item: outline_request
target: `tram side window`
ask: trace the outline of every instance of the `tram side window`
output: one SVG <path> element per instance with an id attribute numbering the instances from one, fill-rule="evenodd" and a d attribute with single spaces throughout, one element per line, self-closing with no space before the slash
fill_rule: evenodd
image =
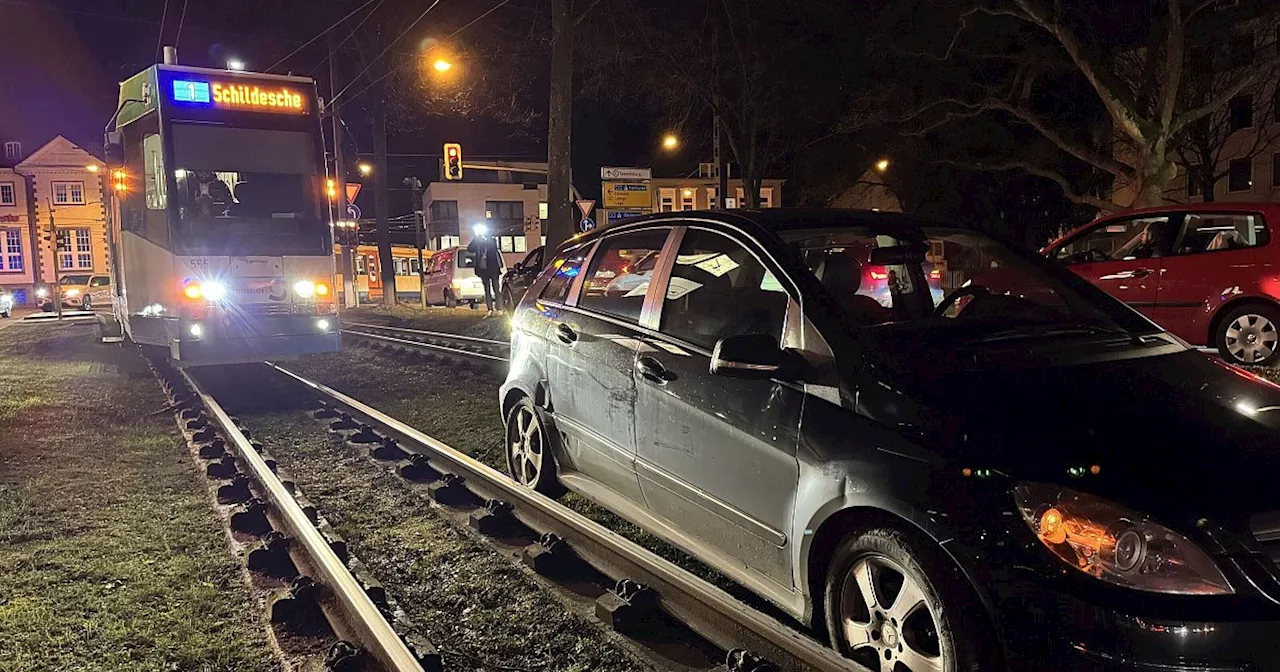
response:
<path id="1" fill-rule="evenodd" d="M 164 210 L 167 206 L 166 176 L 160 135 L 155 134 L 145 135 L 143 142 L 143 148 L 146 209 L 151 210 Z"/>

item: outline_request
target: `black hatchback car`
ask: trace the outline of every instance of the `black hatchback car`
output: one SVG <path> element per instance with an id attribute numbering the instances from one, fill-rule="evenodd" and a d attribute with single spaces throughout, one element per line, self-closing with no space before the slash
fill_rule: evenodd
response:
<path id="1" fill-rule="evenodd" d="M 1280 387 L 1210 359 L 1065 269 L 973 231 L 880 212 L 780 210 L 758 212 L 680 212 L 650 216 L 576 237 L 561 248 L 524 297 L 514 316 L 510 373 L 500 392 L 511 475 L 521 483 L 552 496 L 571 488 L 692 554 L 802 620 L 840 652 L 874 670 L 1280 670 Z"/>

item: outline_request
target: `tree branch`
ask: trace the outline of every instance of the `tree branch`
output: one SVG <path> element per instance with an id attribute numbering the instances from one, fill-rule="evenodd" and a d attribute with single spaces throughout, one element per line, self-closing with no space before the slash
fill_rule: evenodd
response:
<path id="1" fill-rule="evenodd" d="M 573 24 L 575 27 L 581 23 L 590 13 L 594 8 L 602 2 L 602 0 L 591 0 L 587 7 L 580 12 L 573 20 Z"/>
<path id="2" fill-rule="evenodd" d="M 1022 171 L 1034 176 L 1050 180 L 1058 185 L 1067 199 L 1074 203 L 1092 206 L 1106 213 L 1121 211 L 1126 208 L 1111 201 L 1086 194 L 1078 193 L 1066 178 L 1058 172 L 1046 169 L 1024 161 L 1011 161 L 994 164 L 967 163 L 943 159 L 929 161 L 936 163 L 968 169 L 992 172 L 1015 171 Z"/>

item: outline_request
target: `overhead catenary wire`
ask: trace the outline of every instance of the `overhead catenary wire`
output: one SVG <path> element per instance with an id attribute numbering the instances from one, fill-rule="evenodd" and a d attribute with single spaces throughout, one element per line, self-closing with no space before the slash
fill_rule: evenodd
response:
<path id="1" fill-rule="evenodd" d="M 376 13 L 383 3 L 383 0 L 378 0 L 378 4 L 373 7 L 348 33 L 346 37 L 330 49 L 325 56 L 310 72 L 313 73 L 326 63 L 339 49 L 349 41 L 364 24 L 370 18 Z"/>
<path id="2" fill-rule="evenodd" d="M 356 75 L 347 86 L 334 95 L 329 104 L 338 99 L 362 76 L 378 61 L 406 35 L 435 7 L 439 4 L 440 0 L 435 0 L 393 40 L 376 56 L 368 62 L 365 68 Z"/>
<path id="3" fill-rule="evenodd" d="M 177 49 L 179 45 L 188 5 L 189 0 L 184 0 L 176 35 L 174 42 L 174 48 Z"/>
<path id="4" fill-rule="evenodd" d="M 488 10 L 440 40 L 446 42 L 508 3 L 511 0 L 501 0 Z M 407 67 L 402 65 L 392 69 L 363 87 L 351 96 L 353 98 L 357 97 L 396 72 Z M 350 83 L 343 91 L 350 87 Z"/>
<path id="5" fill-rule="evenodd" d="M 263 71 L 266 72 L 273 70 L 303 49 L 310 45 L 319 39 L 374 2 L 379 0 L 367 0 L 364 3 L 312 38 Z"/>
<path id="6" fill-rule="evenodd" d="M 158 61 L 160 56 L 163 39 L 163 33 L 167 14 L 168 0 L 165 0 L 162 11 L 155 50 L 154 60 Z"/>

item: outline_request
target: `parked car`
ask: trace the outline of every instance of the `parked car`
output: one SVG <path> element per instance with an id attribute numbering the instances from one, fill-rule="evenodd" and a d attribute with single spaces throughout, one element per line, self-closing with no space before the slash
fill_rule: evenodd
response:
<path id="1" fill-rule="evenodd" d="M 6 288 L 0 287 L 0 317 L 8 319 L 11 315 L 15 299 L 13 292 Z"/>
<path id="2" fill-rule="evenodd" d="M 1270 232 L 1280 220 L 1280 205 L 1220 203 L 1215 202 L 1154 208 L 1118 214 L 1088 224 L 1045 247 L 1044 253 L 1150 318 L 1191 344 L 1215 348 L 1230 363 L 1268 366 L 1280 360 L 1280 244 L 1274 243 Z"/>
<path id="3" fill-rule="evenodd" d="M 60 279 L 61 302 L 64 308 L 74 308 L 91 311 L 95 306 L 110 306 L 111 300 L 110 275 L 83 273 L 63 275 Z M 46 311 L 52 311 L 54 307 L 50 292 L 45 292 L 37 298 L 38 307 Z"/>
<path id="4" fill-rule="evenodd" d="M 530 289 L 513 317 L 510 370 L 498 397 L 506 423 L 508 468 L 516 482 L 553 497 L 570 488 L 687 552 L 814 628 L 841 653 L 875 670 L 1280 670 L 1280 507 L 1279 470 L 1280 388 L 1199 352 L 1056 263 L 1011 249 L 975 231 L 886 213 L 774 209 L 757 212 L 660 213 L 600 229 L 566 242 Z M 658 254 L 646 292 L 618 296 L 584 291 L 600 269 L 645 252 Z M 864 260 L 909 280 L 886 307 L 864 283 Z M 1018 275 L 1026 297 L 996 292 L 974 281 L 994 269 Z M 946 267 L 955 287 L 937 301 L 926 278 L 926 252 Z"/>
<path id="5" fill-rule="evenodd" d="M 525 258 L 510 268 L 502 278 L 501 282 L 504 308 L 509 312 L 513 312 L 515 307 L 522 298 L 529 285 L 540 275 L 544 267 L 543 255 L 545 247 L 538 247 L 527 254 Z"/>
<path id="6" fill-rule="evenodd" d="M 450 247 L 433 254 L 425 263 L 424 281 L 428 303 L 453 307 L 462 301 L 473 306 L 484 301 L 484 291 L 481 279 L 475 272 L 475 256 L 464 247 Z"/>

